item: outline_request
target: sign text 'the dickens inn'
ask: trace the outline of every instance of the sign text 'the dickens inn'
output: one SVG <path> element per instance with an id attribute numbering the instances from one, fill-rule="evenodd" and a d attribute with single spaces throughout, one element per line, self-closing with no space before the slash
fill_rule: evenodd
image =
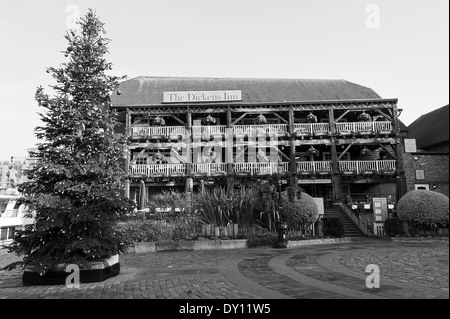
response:
<path id="1" fill-rule="evenodd" d="M 234 101 L 241 101 L 242 97 L 241 90 L 228 90 L 226 91 L 182 91 L 164 92 L 163 103 L 181 103 L 204 102 L 211 102 Z"/>

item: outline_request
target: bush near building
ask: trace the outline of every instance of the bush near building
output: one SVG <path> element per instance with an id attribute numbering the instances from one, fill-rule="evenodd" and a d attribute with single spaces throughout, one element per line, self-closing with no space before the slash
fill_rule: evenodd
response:
<path id="1" fill-rule="evenodd" d="M 398 207 L 398 214 L 399 218 L 407 220 L 417 224 L 432 226 L 448 226 L 449 218 L 449 198 L 446 196 L 437 192 L 422 190 L 414 190 L 407 193 L 399 200 Z"/>
<path id="2" fill-rule="evenodd" d="M 323 235 L 326 237 L 342 237 L 345 233 L 343 225 L 340 219 L 332 217 L 327 217 L 329 218 L 324 218 L 322 219 L 323 223 Z"/>
<path id="3" fill-rule="evenodd" d="M 301 229 L 315 222 L 318 218 L 318 207 L 316 203 L 313 198 L 309 195 L 302 192 L 300 196 L 296 196 L 293 200 L 290 201 L 287 195 L 283 196 L 282 207 L 283 217 L 289 228 L 297 229 Z"/>
<path id="4" fill-rule="evenodd" d="M 398 218 L 387 218 L 384 223 L 384 227 L 386 235 L 391 237 L 395 236 L 402 235 L 402 220 Z"/>

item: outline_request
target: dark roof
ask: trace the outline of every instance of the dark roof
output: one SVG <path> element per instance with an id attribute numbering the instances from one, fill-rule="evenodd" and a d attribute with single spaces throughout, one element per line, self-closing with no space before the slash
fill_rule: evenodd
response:
<path id="1" fill-rule="evenodd" d="M 319 101 L 334 100 L 381 99 L 381 97 L 371 89 L 345 80 L 294 79 L 243 78 L 165 77 L 152 77 L 141 76 L 120 83 L 121 96 L 114 94 L 111 102 L 115 106 L 138 105 L 150 105 L 161 104 L 163 100 L 163 92 L 174 91 L 203 91 L 226 90 L 242 90 L 242 103 L 285 102 Z"/>
<path id="2" fill-rule="evenodd" d="M 447 105 L 428 113 L 423 115 L 413 122 L 408 128 L 409 132 L 409 136 L 416 139 L 416 147 L 424 149 L 430 146 L 449 141 L 449 105 Z"/>

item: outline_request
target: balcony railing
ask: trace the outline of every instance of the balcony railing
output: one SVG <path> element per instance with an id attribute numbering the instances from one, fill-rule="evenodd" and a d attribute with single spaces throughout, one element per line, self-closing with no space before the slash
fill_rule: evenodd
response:
<path id="1" fill-rule="evenodd" d="M 223 125 L 219 125 L 215 126 L 194 126 L 192 127 L 192 131 L 193 135 L 219 135 L 226 134 L 227 132 L 227 126 Z"/>
<path id="2" fill-rule="evenodd" d="M 389 134 L 392 130 L 392 123 L 387 121 L 379 122 L 351 122 L 335 123 L 336 127 L 337 133 L 341 135 L 362 134 L 376 134 L 374 133 Z"/>
<path id="3" fill-rule="evenodd" d="M 192 167 L 192 171 L 194 175 L 205 175 L 209 176 L 220 175 L 226 175 L 227 173 L 227 164 L 223 163 L 204 163 L 200 164 L 193 164 Z"/>
<path id="4" fill-rule="evenodd" d="M 383 160 L 379 161 L 339 161 L 339 169 L 341 172 L 353 174 L 368 173 L 380 172 L 384 172 L 388 173 L 395 172 L 396 168 L 396 160 Z"/>
<path id="5" fill-rule="evenodd" d="M 262 163 L 255 163 L 251 162 L 251 163 L 246 162 L 244 163 L 233 163 L 234 170 L 236 174 L 260 175 L 266 175 L 281 174 L 289 172 L 289 163 L 280 163 L 276 162 Z"/>
<path id="6" fill-rule="evenodd" d="M 331 172 L 332 170 L 331 161 L 306 161 L 304 162 L 297 162 L 297 172 L 300 173 L 307 173 L 326 172 Z"/>
<path id="7" fill-rule="evenodd" d="M 132 127 L 131 129 L 131 133 L 133 137 L 137 137 L 158 136 L 164 136 L 168 137 L 173 136 L 184 136 L 188 135 L 188 132 L 184 126 L 171 126 L 151 127 L 147 127 L 143 126 L 141 127 Z"/>
<path id="8" fill-rule="evenodd" d="M 391 174 L 395 173 L 396 167 L 396 160 L 381 160 L 379 161 L 338 161 L 339 171 L 345 174 L 365 174 L 380 173 Z M 256 162 L 243 162 L 241 163 L 233 163 L 233 169 L 236 174 L 252 175 L 265 175 L 284 174 L 290 172 L 290 164 L 287 162 L 270 162 L 266 163 Z M 130 174 L 136 176 L 186 176 L 186 164 L 151 164 L 149 165 L 130 165 Z M 331 161 L 306 161 L 304 162 L 297 162 L 297 173 L 304 174 L 329 174 L 332 170 Z M 201 163 L 199 164 L 192 164 L 192 171 L 193 175 L 205 175 L 210 176 L 227 175 L 227 163 Z"/>
<path id="9" fill-rule="evenodd" d="M 330 130 L 330 127 L 328 123 L 301 123 L 299 124 L 294 124 L 294 132 L 298 135 L 325 135 L 329 134 Z"/>
<path id="10" fill-rule="evenodd" d="M 270 124 L 266 125 L 234 125 L 233 130 L 234 135 L 245 135 L 249 136 L 268 135 L 273 135 L 284 134 L 287 132 L 288 126 L 287 124 Z"/>
<path id="11" fill-rule="evenodd" d="M 130 165 L 130 172 L 132 175 L 155 176 L 184 176 L 186 173 L 186 164 L 151 164 L 149 165 Z"/>

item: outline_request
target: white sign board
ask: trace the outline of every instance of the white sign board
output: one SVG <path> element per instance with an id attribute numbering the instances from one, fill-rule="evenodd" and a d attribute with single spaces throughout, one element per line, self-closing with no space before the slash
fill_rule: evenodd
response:
<path id="1" fill-rule="evenodd" d="M 226 90 L 222 91 L 181 91 L 163 92 L 163 103 L 182 103 L 205 102 L 212 102 L 235 101 L 242 101 L 242 95 L 241 90 Z"/>
<path id="2" fill-rule="evenodd" d="M 313 198 L 316 203 L 318 207 L 318 212 L 319 216 L 323 216 L 324 214 L 324 202 L 323 198 Z"/>
<path id="3" fill-rule="evenodd" d="M 410 153 L 418 152 L 417 151 L 416 144 L 416 140 L 414 139 L 404 139 L 405 151 L 405 152 Z"/>

